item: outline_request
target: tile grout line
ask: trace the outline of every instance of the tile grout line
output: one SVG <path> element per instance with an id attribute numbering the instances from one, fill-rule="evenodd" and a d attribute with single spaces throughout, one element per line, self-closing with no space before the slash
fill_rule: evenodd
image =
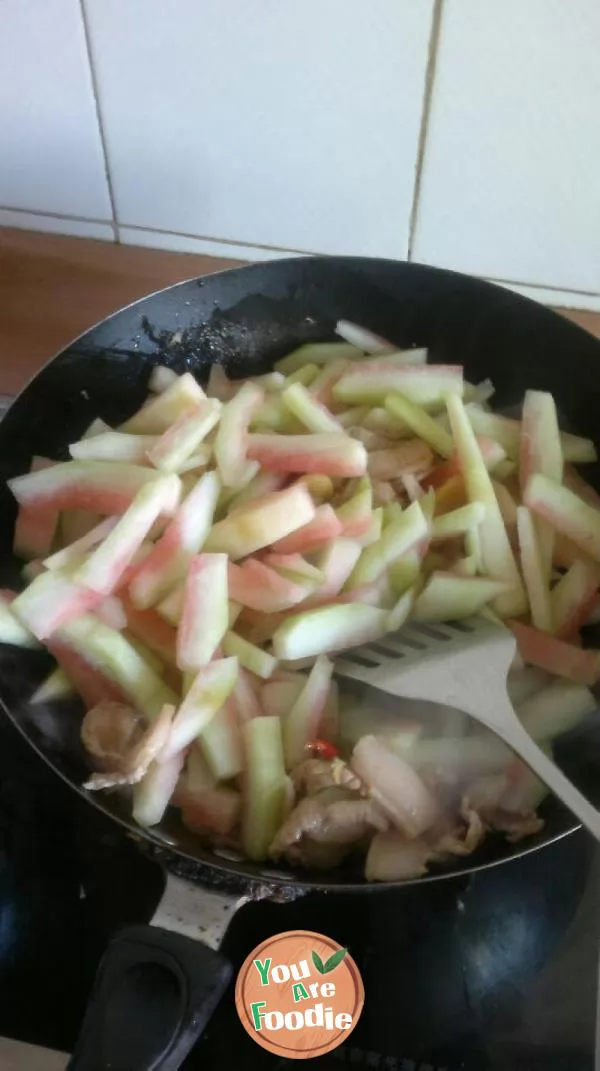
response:
<path id="1" fill-rule="evenodd" d="M 21 215 L 76 222 L 99 224 L 113 228 L 113 224 L 112 220 L 93 217 L 81 216 L 39 209 L 22 208 L 9 205 L 4 205 L 0 204 L 0 212 L 9 212 Z"/>
<path id="2" fill-rule="evenodd" d="M 316 254 L 310 251 L 284 247 L 271 246 L 231 239 L 173 231 L 167 231 L 157 228 L 124 223 L 116 226 L 121 230 L 184 238 L 195 241 L 233 246 L 250 250 L 258 250 L 306 256 L 319 255 L 327 256 L 329 254 Z M 558 286 L 546 283 L 539 283 L 493 276 L 483 273 L 475 277 L 491 283 L 509 286 L 519 286 L 534 290 L 541 290 L 574 296 L 600 298 L 600 291 L 591 291 Z M 4 211 L 27 216 L 54 219 L 74 222 L 91 223 L 112 227 L 111 221 L 93 217 L 77 216 L 39 210 L 26 209 L 0 204 L 0 214 Z M 150 247 L 159 252 L 171 252 L 183 255 L 201 255 L 190 251 L 166 250 L 159 246 Z M 72 237 L 82 241 L 91 240 L 81 236 L 65 234 L 66 237 Z M 0 229 L 11 226 L 2 222 L 0 217 Z M 25 228 L 30 233 L 47 233 L 36 232 L 34 228 Z"/>
<path id="3" fill-rule="evenodd" d="M 205 241 L 251 249 L 256 249 L 275 252 L 288 253 L 292 255 L 313 256 L 319 255 L 326 256 L 331 254 L 318 254 L 311 250 L 304 250 L 293 248 L 275 246 L 235 239 L 193 234 L 185 232 L 173 231 L 167 231 L 146 225 L 140 225 L 121 223 L 117 225 L 121 230 L 138 231 L 143 233 L 169 235 L 197 241 Z"/>
<path id="4" fill-rule="evenodd" d="M 558 286 L 553 284 L 539 283 L 530 282 L 522 280 L 497 277 L 482 273 L 475 277 L 491 283 L 509 286 L 518 286 L 547 291 L 570 294 L 586 297 L 600 297 L 600 291 L 591 291 Z"/>
<path id="5" fill-rule="evenodd" d="M 243 248 L 285 253 L 293 255 L 311 256 L 318 255 L 327 256 L 332 254 L 317 254 L 311 250 L 302 250 L 294 248 L 275 246 L 235 239 L 214 236 L 200 235 L 188 232 L 170 231 L 145 225 L 115 222 L 115 227 L 119 230 L 137 231 L 145 233 L 185 238 L 194 241 L 201 241 L 241 247 Z M 21 215 L 76 222 L 100 224 L 113 228 L 113 221 L 94 217 L 79 216 L 36 209 L 25 209 L 9 205 L 0 205 L 0 213 L 9 212 Z M 0 227 L 10 225 L 4 224 L 0 221 Z M 161 247 L 150 247 L 160 250 Z"/>
<path id="6" fill-rule="evenodd" d="M 412 260 L 413 247 L 416 228 L 426 147 L 428 132 L 432 98 L 441 28 L 443 0 L 434 0 L 424 83 L 422 102 L 421 120 L 415 165 L 415 177 L 409 224 L 409 231 L 407 249 L 407 262 Z"/>
<path id="7" fill-rule="evenodd" d="M 108 158 L 107 144 L 100 105 L 98 86 L 91 44 L 91 37 L 85 7 L 85 0 L 79 0 L 79 4 L 89 68 L 102 153 L 104 162 L 104 169 L 111 209 L 112 219 L 110 223 L 113 233 L 114 243 L 119 244 L 119 236 L 114 192 Z"/>

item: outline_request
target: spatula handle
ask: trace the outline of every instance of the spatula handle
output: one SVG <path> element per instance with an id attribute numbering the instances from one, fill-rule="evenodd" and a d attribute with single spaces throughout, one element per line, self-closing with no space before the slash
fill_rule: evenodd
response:
<path id="1" fill-rule="evenodd" d="M 600 842 L 600 812 L 573 784 L 531 737 L 519 721 L 515 718 L 508 731 L 501 734 L 504 740 L 579 820 L 596 839 Z"/>

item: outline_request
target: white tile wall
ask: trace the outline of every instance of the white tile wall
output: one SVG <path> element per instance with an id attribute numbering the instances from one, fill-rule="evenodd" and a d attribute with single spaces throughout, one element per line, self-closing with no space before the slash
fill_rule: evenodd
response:
<path id="1" fill-rule="evenodd" d="M 112 215 L 79 0 L 2 0 L 0 7 L 0 207 L 110 220 Z"/>
<path id="2" fill-rule="evenodd" d="M 0 7 L 0 224 L 250 260 L 277 258 L 296 252 L 359 253 L 423 260 L 490 278 L 547 303 L 600 309 L 600 0 L 425 0 L 104 0 L 2 0 Z M 434 8 L 442 12 L 438 36 L 432 34 Z"/>
<path id="3" fill-rule="evenodd" d="M 195 0 L 85 0 L 102 117 L 119 222 L 195 236 L 310 251 L 406 256 L 432 3 L 426 0 Z"/>
<path id="4" fill-rule="evenodd" d="M 600 2 L 588 0 L 445 0 L 444 5 L 413 253 L 415 259 L 495 278 L 600 293 Z"/>

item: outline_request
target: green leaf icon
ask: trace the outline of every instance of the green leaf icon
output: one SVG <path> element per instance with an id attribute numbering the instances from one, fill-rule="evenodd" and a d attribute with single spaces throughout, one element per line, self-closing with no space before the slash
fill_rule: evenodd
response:
<path id="1" fill-rule="evenodd" d="M 312 960 L 317 970 L 323 975 L 326 971 L 326 966 L 324 966 L 323 962 L 317 952 L 313 950 L 311 954 L 312 956 Z"/>
<path id="2" fill-rule="evenodd" d="M 343 960 L 348 952 L 348 948 L 341 948 L 332 955 L 324 964 L 322 973 L 328 973 L 334 970 Z"/>

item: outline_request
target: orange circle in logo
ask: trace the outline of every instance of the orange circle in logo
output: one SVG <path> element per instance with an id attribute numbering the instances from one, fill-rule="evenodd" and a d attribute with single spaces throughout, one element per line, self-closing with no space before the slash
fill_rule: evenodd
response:
<path id="1" fill-rule="evenodd" d="M 243 1026 L 258 1044 L 274 1054 L 293 1059 L 304 1059 L 324 1055 L 340 1045 L 350 1034 L 358 1021 L 364 1002 L 364 986 L 356 964 L 346 949 L 330 938 L 312 931 L 296 930 L 283 933 L 265 940 L 244 961 L 237 978 L 235 995 L 236 1007 Z"/>

